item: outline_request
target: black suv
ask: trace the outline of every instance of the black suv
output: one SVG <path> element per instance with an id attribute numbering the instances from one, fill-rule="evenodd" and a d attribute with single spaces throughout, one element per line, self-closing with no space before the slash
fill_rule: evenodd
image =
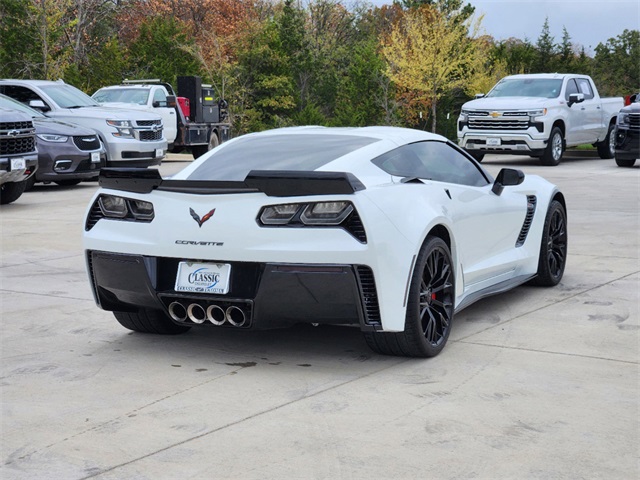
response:
<path id="1" fill-rule="evenodd" d="M 615 152 L 615 157 L 617 165 L 623 167 L 632 167 L 635 163 L 636 159 L 640 158 L 640 94 L 630 96 L 631 102 L 629 105 L 621 109 L 617 118 L 616 133 L 615 137 L 616 141 Z"/>

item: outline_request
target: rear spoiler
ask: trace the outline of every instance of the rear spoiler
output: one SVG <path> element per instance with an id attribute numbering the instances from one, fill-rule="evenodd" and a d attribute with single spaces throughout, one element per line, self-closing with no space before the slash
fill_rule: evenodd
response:
<path id="1" fill-rule="evenodd" d="M 243 181 L 193 180 L 183 180 L 163 179 L 157 169 L 137 168 L 104 168 L 100 170 L 99 183 L 102 188 L 139 193 L 149 193 L 155 190 L 195 194 L 218 194 L 264 192 L 267 196 L 278 197 L 318 195 L 352 194 L 360 190 L 365 190 L 365 186 L 351 173 L 343 172 L 295 171 L 279 171 L 251 170 Z"/>

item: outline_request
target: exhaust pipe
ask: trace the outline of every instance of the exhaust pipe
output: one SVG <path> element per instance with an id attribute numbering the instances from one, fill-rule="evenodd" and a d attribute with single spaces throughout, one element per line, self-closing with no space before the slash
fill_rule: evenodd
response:
<path id="1" fill-rule="evenodd" d="M 206 312 L 202 306 L 196 303 L 191 303 L 187 309 L 188 318 L 192 321 L 197 324 L 202 324 L 206 320 L 207 316 Z"/>
<path id="2" fill-rule="evenodd" d="M 222 308 L 217 305 L 210 305 L 206 311 L 206 317 L 209 321 L 215 325 L 219 326 L 224 324 L 226 320 L 226 316 L 225 312 Z"/>
<path id="3" fill-rule="evenodd" d="M 187 318 L 187 311 L 183 305 L 179 302 L 175 301 L 169 305 L 168 310 L 170 315 L 173 320 L 181 322 L 185 321 Z"/>
<path id="4" fill-rule="evenodd" d="M 241 308 L 234 306 L 229 306 L 226 311 L 226 321 L 227 319 L 232 326 L 240 327 L 244 325 L 246 321 L 246 317 L 245 313 Z"/>

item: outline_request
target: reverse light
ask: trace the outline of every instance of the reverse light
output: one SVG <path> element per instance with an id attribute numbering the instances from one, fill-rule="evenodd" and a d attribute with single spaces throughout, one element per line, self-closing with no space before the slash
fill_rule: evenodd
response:
<path id="1" fill-rule="evenodd" d="M 63 143 L 68 141 L 68 136 L 53 134 L 37 134 L 38 138 L 44 141 L 56 143 Z"/>
<path id="2" fill-rule="evenodd" d="M 285 204 L 283 205 L 277 205 L 265 207 L 260 217 L 261 222 L 266 225 L 284 225 L 290 222 L 298 212 L 301 206 L 300 204 Z"/>
<path id="3" fill-rule="evenodd" d="M 140 200 L 111 195 L 102 194 L 96 200 L 92 206 L 86 220 L 85 228 L 88 232 L 99 220 L 104 219 L 118 220 L 149 223 L 154 219 L 154 211 L 153 204 L 149 202 Z"/>
<path id="4" fill-rule="evenodd" d="M 340 225 L 354 209 L 352 205 L 348 202 L 322 202 L 320 203 L 310 204 L 305 209 L 300 218 L 305 225 Z"/>
<path id="5" fill-rule="evenodd" d="M 328 202 L 295 203 L 266 206 L 259 212 L 257 220 L 262 227 L 301 227 L 318 228 L 325 227 L 342 228 L 362 243 L 367 243 L 366 234 L 360 218 L 353 204 L 347 201 L 332 201 Z"/>

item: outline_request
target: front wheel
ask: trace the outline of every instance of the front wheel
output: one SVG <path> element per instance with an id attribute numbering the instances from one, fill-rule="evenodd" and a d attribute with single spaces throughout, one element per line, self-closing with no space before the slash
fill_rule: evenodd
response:
<path id="1" fill-rule="evenodd" d="M 545 166 L 556 166 L 560 163 L 564 150 L 564 140 L 562 131 L 558 127 L 554 127 L 551 132 L 547 146 L 543 154 L 540 158 L 541 164 Z"/>
<path id="2" fill-rule="evenodd" d="M 450 251 L 446 243 L 438 237 L 428 237 L 418 256 L 411 281 L 407 306 L 404 331 L 399 333 L 365 332 L 365 339 L 372 350 L 380 354 L 416 357 L 434 357 L 442 351 L 448 339 L 454 312 L 455 289 L 454 284 L 454 271 Z"/>
<path id="3" fill-rule="evenodd" d="M 143 333 L 152 333 L 166 335 L 172 335 L 184 333 L 188 331 L 190 327 L 175 324 L 165 313 L 159 310 L 142 309 L 135 312 L 122 312 L 114 311 L 113 313 L 117 321 L 124 327 L 130 330 Z"/>
<path id="4" fill-rule="evenodd" d="M 0 204 L 8 204 L 13 202 L 21 196 L 25 190 L 27 185 L 27 180 L 24 180 L 20 182 L 13 182 L 5 183 L 0 186 Z"/>
<path id="5" fill-rule="evenodd" d="M 541 242 L 539 261 L 537 275 L 532 281 L 533 285 L 546 286 L 554 286 L 558 284 L 562 278 L 566 263 L 568 239 L 567 226 L 567 218 L 564 206 L 558 200 L 553 200 L 550 205 L 546 215 Z"/>
<path id="6" fill-rule="evenodd" d="M 598 154 L 601 159 L 609 159 L 614 158 L 615 152 L 615 133 L 614 135 L 615 125 L 611 124 L 608 129 L 607 135 L 603 141 L 596 144 Z"/>

